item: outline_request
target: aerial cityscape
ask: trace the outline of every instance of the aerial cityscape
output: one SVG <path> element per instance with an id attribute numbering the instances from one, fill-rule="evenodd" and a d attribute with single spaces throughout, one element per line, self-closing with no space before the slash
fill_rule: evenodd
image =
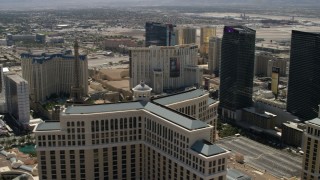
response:
<path id="1" fill-rule="evenodd" d="M 215 0 L 184 1 L 126 0 L 87 1 L 79 0 L 62 1 L 34 0 L 0 0 L 0 179 L 7 180 L 109 180 L 128 179 L 227 180 L 320 180 L 320 78 L 320 6 L 317 0 L 298 1 L 294 0 Z"/>

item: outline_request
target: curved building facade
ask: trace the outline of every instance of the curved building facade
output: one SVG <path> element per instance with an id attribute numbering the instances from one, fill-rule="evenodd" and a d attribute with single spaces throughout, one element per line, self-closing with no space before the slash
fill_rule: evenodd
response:
<path id="1" fill-rule="evenodd" d="M 131 48 L 129 53 L 130 69 L 130 88 L 132 89 L 136 85 L 142 80 L 152 88 L 154 93 L 161 93 L 165 90 L 175 90 L 177 89 L 201 84 L 202 70 L 197 65 L 197 54 L 198 49 L 196 45 L 192 44 L 190 45 L 183 45 L 167 47 L 168 46 L 152 46 L 144 48 Z"/>

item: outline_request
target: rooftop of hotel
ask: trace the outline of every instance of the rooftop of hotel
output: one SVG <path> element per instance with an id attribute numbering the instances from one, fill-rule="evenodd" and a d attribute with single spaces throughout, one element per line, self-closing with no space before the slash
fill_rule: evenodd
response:
<path id="1" fill-rule="evenodd" d="M 41 64 L 47 61 L 57 58 L 59 58 L 67 60 L 74 60 L 75 58 L 75 56 L 71 55 L 66 55 L 62 53 L 48 54 L 42 53 L 44 54 L 38 54 L 26 53 L 22 53 L 21 56 L 22 59 L 27 59 L 31 58 L 32 59 L 32 63 L 36 63 Z M 88 56 L 84 55 L 79 55 L 79 60 L 85 60 L 87 59 L 86 57 Z"/>
<path id="2" fill-rule="evenodd" d="M 227 152 L 227 151 L 223 149 L 216 145 L 204 140 L 198 140 L 200 141 L 196 141 L 190 148 L 196 152 L 208 157 L 211 156 Z"/>
<path id="3" fill-rule="evenodd" d="M 159 97 L 155 99 L 153 99 L 153 102 L 160 103 L 158 104 L 165 105 L 169 105 L 175 103 L 184 101 L 199 97 L 204 95 L 208 93 L 204 90 L 200 89 L 193 89 L 185 92 L 179 93 L 177 93 L 172 95 L 162 96 L 164 97 Z M 208 104 L 208 105 L 212 104 L 217 101 L 210 98 L 209 97 Z"/>
<path id="4" fill-rule="evenodd" d="M 258 111 L 260 110 L 254 107 L 250 107 L 248 108 L 243 108 L 243 110 L 244 110 L 251 113 L 256 114 L 260 116 L 266 117 L 267 118 L 272 117 L 276 117 L 277 115 L 271 113 L 266 111 Z"/>
<path id="5" fill-rule="evenodd" d="M 144 108 L 145 104 L 144 102 L 129 102 L 127 103 L 112 103 L 108 104 L 92 105 L 71 106 L 69 106 L 64 112 L 65 115 L 80 114 L 90 114 L 106 112 L 124 111 L 131 110 L 139 110 Z"/>
<path id="6" fill-rule="evenodd" d="M 165 105 L 205 95 L 207 92 L 203 90 L 197 89 L 187 91 L 171 95 L 156 99 L 151 102 L 136 101 L 123 103 L 106 104 L 96 105 L 86 105 L 70 106 L 62 112 L 62 116 L 74 115 L 91 114 L 96 114 L 112 112 L 128 111 L 141 110 L 146 111 L 153 114 L 165 119 L 173 123 L 189 130 L 194 130 L 209 127 L 209 125 L 204 122 L 184 114 L 171 109 L 165 106 Z M 42 123 L 38 125 L 36 131 L 46 131 L 59 129 L 59 123 L 53 123 L 51 127 L 50 123 Z M 209 98 L 208 105 L 217 102 Z"/>
<path id="7" fill-rule="evenodd" d="M 299 128 L 298 123 L 290 122 L 286 122 L 284 123 L 283 124 L 283 125 L 296 130 L 303 132 L 303 129 Z"/>
<path id="8" fill-rule="evenodd" d="M 315 118 L 311 120 L 307 121 L 307 123 L 314 124 L 312 125 L 320 126 L 320 118 L 318 117 L 316 118 Z"/>
<path id="9" fill-rule="evenodd" d="M 255 35 L 255 30 L 249 28 L 245 26 L 225 26 L 224 28 L 224 32 L 227 33 L 235 33 L 233 32 L 242 33 L 251 33 L 249 34 L 254 33 Z"/>
<path id="10" fill-rule="evenodd" d="M 27 81 L 20 76 L 16 74 L 10 74 L 6 76 L 16 83 L 20 83 L 23 82 L 27 83 Z"/>
<path id="11" fill-rule="evenodd" d="M 205 123 L 201 121 L 180 113 L 172 110 L 166 107 L 154 103 L 148 102 L 143 102 L 141 101 L 139 102 L 118 103 L 112 104 L 95 105 L 83 106 L 71 106 L 66 109 L 63 114 L 63 115 L 67 115 L 90 114 L 98 113 L 113 112 L 119 111 L 138 110 L 144 110 L 161 117 L 173 123 L 183 127 L 190 130 L 198 129 L 207 127 L 209 126 Z"/>
<path id="12" fill-rule="evenodd" d="M 250 180 L 253 179 L 249 176 L 235 169 L 227 169 L 227 180 Z"/>
<path id="13" fill-rule="evenodd" d="M 320 32 L 310 32 L 304 31 L 292 30 L 292 33 L 295 33 L 309 35 L 314 35 L 319 36 L 320 34 Z"/>
<path id="14" fill-rule="evenodd" d="M 38 124 L 38 125 L 36 130 L 39 131 L 48 131 L 61 130 L 60 123 L 61 122 L 45 122 Z"/>
<path id="15" fill-rule="evenodd" d="M 199 47 L 195 44 L 183 44 L 183 45 L 167 46 L 160 46 L 152 45 L 148 47 L 130 47 L 129 50 L 138 50 L 136 51 L 155 49 L 172 49 L 187 48 L 193 49 Z"/>

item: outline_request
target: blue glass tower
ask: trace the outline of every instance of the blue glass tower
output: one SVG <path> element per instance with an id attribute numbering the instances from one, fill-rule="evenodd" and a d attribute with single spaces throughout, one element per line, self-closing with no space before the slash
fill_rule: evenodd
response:
<path id="1" fill-rule="evenodd" d="M 146 22 L 145 29 L 145 43 L 146 47 L 151 46 L 149 45 L 164 46 L 173 46 L 176 44 L 175 41 L 175 34 L 174 29 L 175 25 L 169 24 L 165 24 L 153 22 Z"/>

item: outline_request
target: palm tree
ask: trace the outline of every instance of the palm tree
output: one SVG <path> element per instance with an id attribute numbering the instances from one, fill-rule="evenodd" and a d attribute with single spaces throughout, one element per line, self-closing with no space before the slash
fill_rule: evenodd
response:
<path id="1" fill-rule="evenodd" d="M 30 143 L 31 137 L 31 135 L 29 133 L 26 137 L 28 143 Z"/>
<path id="2" fill-rule="evenodd" d="M 14 145 L 17 141 L 18 140 L 14 137 L 12 140 L 12 142 Z"/>
<path id="3" fill-rule="evenodd" d="M 25 137 L 24 136 L 19 139 L 19 143 L 23 143 L 21 144 L 25 143 Z"/>
<path id="4" fill-rule="evenodd" d="M 12 144 L 12 140 L 8 139 L 6 141 L 6 145 L 9 146 Z"/>

